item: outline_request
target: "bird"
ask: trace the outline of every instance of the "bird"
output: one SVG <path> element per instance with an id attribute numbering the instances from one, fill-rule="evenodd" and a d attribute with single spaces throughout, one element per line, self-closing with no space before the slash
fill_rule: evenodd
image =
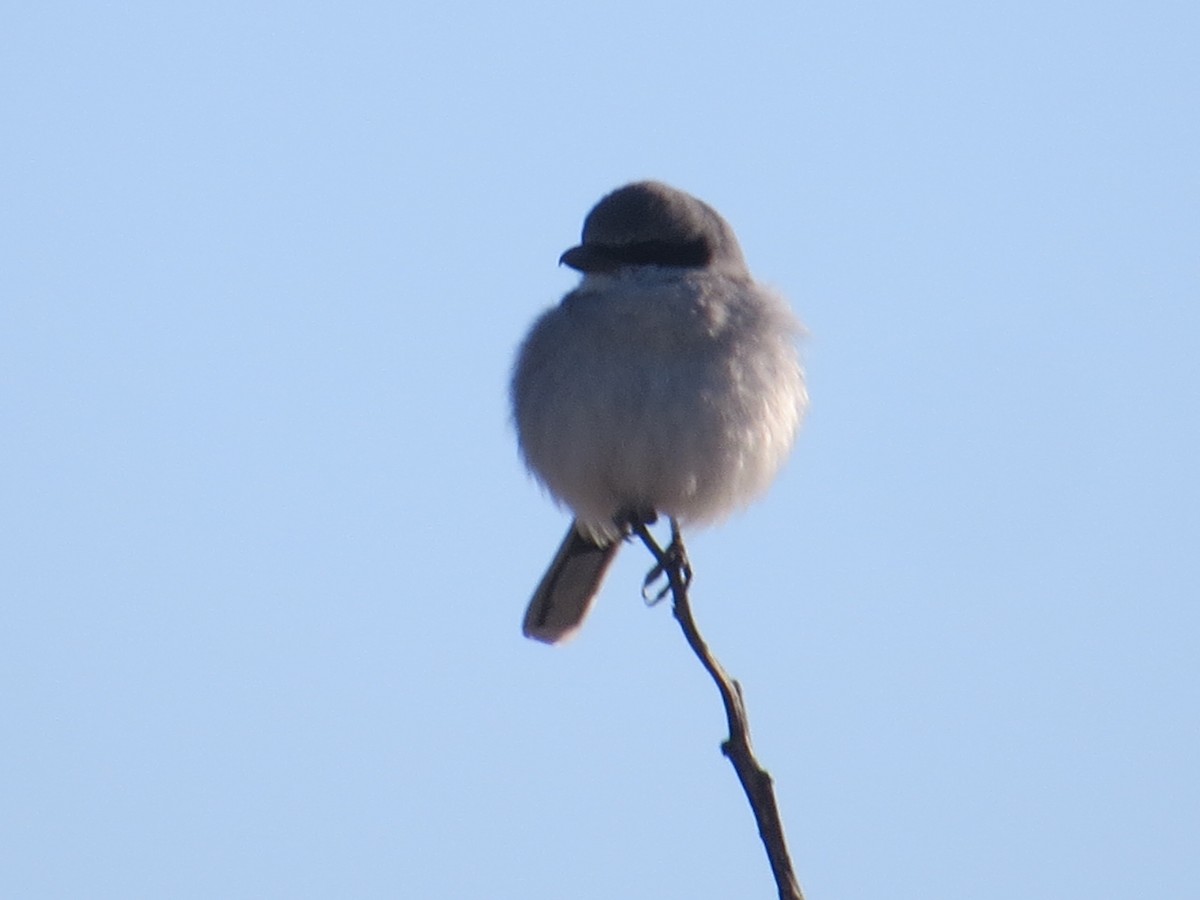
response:
<path id="1" fill-rule="evenodd" d="M 763 495 L 789 456 L 810 401 L 798 346 L 803 329 L 783 296 L 752 278 L 733 228 L 712 206 L 689 194 L 655 180 L 629 183 L 603 196 L 585 217 L 580 243 L 565 251 L 558 261 L 582 274 L 578 285 L 536 319 L 518 349 L 509 385 L 512 414 L 521 459 L 550 496 L 573 515 L 571 526 L 529 603 L 522 625 L 524 636 L 549 644 L 563 643 L 579 630 L 631 525 L 665 516 L 685 527 L 714 524 Z"/>

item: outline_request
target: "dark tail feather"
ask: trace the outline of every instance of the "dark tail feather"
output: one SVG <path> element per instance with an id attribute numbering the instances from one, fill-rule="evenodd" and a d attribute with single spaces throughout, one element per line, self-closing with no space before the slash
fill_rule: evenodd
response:
<path id="1" fill-rule="evenodd" d="M 526 637 L 552 644 L 566 640 L 580 627 L 620 546 L 620 539 L 614 540 L 603 546 L 580 533 L 573 523 L 548 570 L 536 590 L 525 615 L 523 630 Z"/>

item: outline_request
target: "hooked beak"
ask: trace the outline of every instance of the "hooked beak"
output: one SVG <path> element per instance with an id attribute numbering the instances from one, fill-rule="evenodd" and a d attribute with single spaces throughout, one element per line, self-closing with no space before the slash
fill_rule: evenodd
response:
<path id="1" fill-rule="evenodd" d="M 562 254 L 559 260 L 559 264 L 564 264 L 582 273 L 609 271 L 616 267 L 613 261 L 604 253 L 592 247 L 582 244 L 569 249 Z"/>

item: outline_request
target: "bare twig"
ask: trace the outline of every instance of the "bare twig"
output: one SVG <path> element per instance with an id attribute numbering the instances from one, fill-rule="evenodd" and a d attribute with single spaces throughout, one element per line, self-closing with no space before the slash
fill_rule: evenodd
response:
<path id="1" fill-rule="evenodd" d="M 666 550 L 662 549 L 644 523 L 637 521 L 631 524 L 632 531 L 639 537 L 655 558 L 656 564 L 646 581 L 653 581 L 661 574 L 666 574 L 673 599 L 673 611 L 689 645 L 716 684 L 725 708 L 730 734 L 721 746 L 722 753 L 730 759 L 752 809 L 773 873 L 781 900 L 803 900 L 803 895 L 795 875 L 783 833 L 783 829 L 770 775 L 758 762 L 751 747 L 748 722 L 740 685 L 726 673 L 707 646 L 697 627 L 691 611 L 687 590 L 691 572 L 677 522 L 671 519 L 672 542 Z"/>

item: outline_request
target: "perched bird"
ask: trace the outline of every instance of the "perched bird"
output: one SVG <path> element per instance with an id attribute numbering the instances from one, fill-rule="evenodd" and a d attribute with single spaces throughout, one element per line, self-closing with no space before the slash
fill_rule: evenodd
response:
<path id="1" fill-rule="evenodd" d="M 581 243 L 565 252 L 559 261 L 583 273 L 580 285 L 538 318 L 520 347 L 511 380 L 511 404 L 521 453 L 527 466 L 557 502 L 571 509 L 575 520 L 529 604 L 523 627 L 526 636 L 551 644 L 565 640 L 581 626 L 630 523 L 664 515 L 685 525 L 715 522 L 765 492 L 789 454 L 809 400 L 795 342 L 800 328 L 783 298 L 752 279 L 732 228 L 713 208 L 693 196 L 655 181 L 642 181 L 622 187 L 602 198 L 585 218 Z"/>

